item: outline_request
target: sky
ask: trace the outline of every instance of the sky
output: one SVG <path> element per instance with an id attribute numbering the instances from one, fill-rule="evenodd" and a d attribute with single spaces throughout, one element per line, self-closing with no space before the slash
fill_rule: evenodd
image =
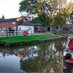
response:
<path id="1" fill-rule="evenodd" d="M 3 14 L 5 18 L 11 18 L 20 17 L 21 15 L 19 12 L 19 3 L 22 1 L 20 0 L 0 0 L 0 18 L 1 18 Z M 72 2 L 73 2 L 73 0 L 71 0 Z M 69 0 L 69 1 L 70 1 L 70 0 Z"/>
<path id="2" fill-rule="evenodd" d="M 1 18 L 3 14 L 5 18 L 11 18 L 20 17 L 21 15 L 19 12 L 19 2 L 22 0 L 0 0 L 0 18 Z"/>
<path id="3" fill-rule="evenodd" d="M 71 0 L 72 1 L 73 3 L 73 0 Z"/>

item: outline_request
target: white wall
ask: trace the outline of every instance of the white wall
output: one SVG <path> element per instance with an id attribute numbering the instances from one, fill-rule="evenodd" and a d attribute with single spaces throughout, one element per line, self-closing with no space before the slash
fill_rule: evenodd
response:
<path id="1" fill-rule="evenodd" d="M 34 33 L 34 26 L 20 26 L 22 25 L 18 26 L 18 31 L 22 33 L 23 33 L 24 30 L 28 30 L 29 34 L 30 35 Z"/>

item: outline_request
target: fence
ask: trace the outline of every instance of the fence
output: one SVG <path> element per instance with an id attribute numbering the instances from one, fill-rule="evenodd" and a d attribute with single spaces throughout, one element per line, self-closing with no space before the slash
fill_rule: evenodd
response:
<path id="1" fill-rule="evenodd" d="M 0 34 L 0 36 L 19 36 L 23 35 L 23 32 L 21 31 L 1 31 Z"/>
<path id="2" fill-rule="evenodd" d="M 24 35 L 23 31 L 0 31 L 0 36 L 20 36 Z M 33 33 L 28 31 L 28 35 L 32 35 Z M 25 32 L 25 34 L 26 34 L 26 33 Z"/>

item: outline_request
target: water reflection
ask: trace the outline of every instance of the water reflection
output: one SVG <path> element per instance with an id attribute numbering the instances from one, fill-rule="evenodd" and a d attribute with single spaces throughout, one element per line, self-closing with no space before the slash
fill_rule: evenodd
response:
<path id="1" fill-rule="evenodd" d="M 65 63 L 64 64 L 64 73 L 73 73 L 73 64 Z"/>
<path id="2" fill-rule="evenodd" d="M 19 65 L 20 59 L 15 56 L 14 53 L 15 51 L 14 50 L 0 49 L 0 73 L 17 73 L 15 72 L 20 73 L 24 73 L 24 71 L 20 70 L 20 63 Z"/>
<path id="3" fill-rule="evenodd" d="M 63 71 L 65 72 L 63 73 L 73 73 L 73 69 L 67 69 Z"/>
<path id="4" fill-rule="evenodd" d="M 64 41 L 60 41 L 60 43 L 56 41 L 57 42 L 42 43 L 36 46 L 37 45 L 28 47 L 17 49 L 0 49 L 0 72 L 6 72 L 4 73 L 8 72 L 11 73 L 9 72 L 17 73 L 15 72 L 20 73 L 26 73 L 24 72 L 29 73 L 35 72 L 38 73 L 52 73 L 50 72 L 57 73 L 63 73 L 63 49 L 64 49 L 63 45 Z"/>
<path id="5" fill-rule="evenodd" d="M 37 46 L 37 52 L 35 49 L 35 53 L 30 54 L 30 50 L 29 52 L 22 60 L 21 62 L 20 60 L 21 64 L 21 68 L 25 71 L 30 72 L 34 72 L 47 73 L 51 71 L 51 69 L 53 69 L 55 73 L 62 73 L 63 71 L 63 51 L 64 47 L 62 46 L 63 44 L 63 42 L 57 43 L 57 41 L 55 45 L 55 43 L 48 43 L 42 44 Z M 35 55 L 36 53 L 36 57 Z M 32 58 L 31 56 L 32 54 Z"/>

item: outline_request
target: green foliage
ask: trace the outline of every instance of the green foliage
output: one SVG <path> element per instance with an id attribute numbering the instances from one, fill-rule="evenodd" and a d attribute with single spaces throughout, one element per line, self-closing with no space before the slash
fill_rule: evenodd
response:
<path id="1" fill-rule="evenodd" d="M 38 15 L 42 14 L 42 7 L 43 3 L 41 2 L 40 2 L 36 4 L 36 12 Z"/>
<path id="2" fill-rule="evenodd" d="M 20 6 L 19 11 L 22 12 L 27 11 L 25 12 L 32 13 L 37 13 L 38 14 L 38 18 L 36 19 L 39 19 L 35 22 L 39 23 L 38 22 L 44 25 L 58 24 L 56 25 L 61 24 L 62 24 L 66 22 L 65 17 L 66 16 L 59 13 L 63 10 L 64 10 L 64 6 L 68 5 L 67 4 L 66 1 L 68 0 L 48 0 L 50 1 L 46 0 L 44 1 L 38 0 L 40 1 L 36 0 L 23 0 L 20 2 Z M 57 16 L 57 14 L 58 14 L 58 15 Z M 62 16 L 61 17 L 61 15 L 62 15 Z"/>
<path id="3" fill-rule="evenodd" d="M 37 2 L 37 0 L 22 0 L 19 5 L 20 5 L 19 10 L 21 12 L 27 11 L 25 12 L 29 13 L 34 13 L 35 11 L 36 6 L 35 8 L 35 6 Z"/>
<path id="4" fill-rule="evenodd" d="M 73 9 L 73 3 L 71 3 L 65 8 L 65 12 L 69 15 L 72 13 Z"/>
<path id="5" fill-rule="evenodd" d="M 57 25 L 62 25 L 66 23 L 66 20 L 65 15 L 60 14 L 62 13 L 59 13 L 55 16 L 54 20 L 55 18 L 54 24 Z"/>
<path id="6" fill-rule="evenodd" d="M 41 23 L 41 22 L 39 18 L 40 17 L 35 17 L 37 18 L 31 19 L 33 20 L 29 22 L 34 23 L 36 24 L 39 23 Z"/>
<path id="7" fill-rule="evenodd" d="M 51 22 L 51 18 L 44 13 L 43 12 L 40 16 L 39 14 L 39 18 L 41 22 L 41 24 L 45 25 L 49 25 Z"/>
<path id="8" fill-rule="evenodd" d="M 35 23 L 39 23 L 43 25 L 50 25 L 52 21 L 52 18 L 51 18 L 45 14 L 44 13 L 40 15 L 36 18 L 32 19 L 32 21 L 30 22 Z"/>

